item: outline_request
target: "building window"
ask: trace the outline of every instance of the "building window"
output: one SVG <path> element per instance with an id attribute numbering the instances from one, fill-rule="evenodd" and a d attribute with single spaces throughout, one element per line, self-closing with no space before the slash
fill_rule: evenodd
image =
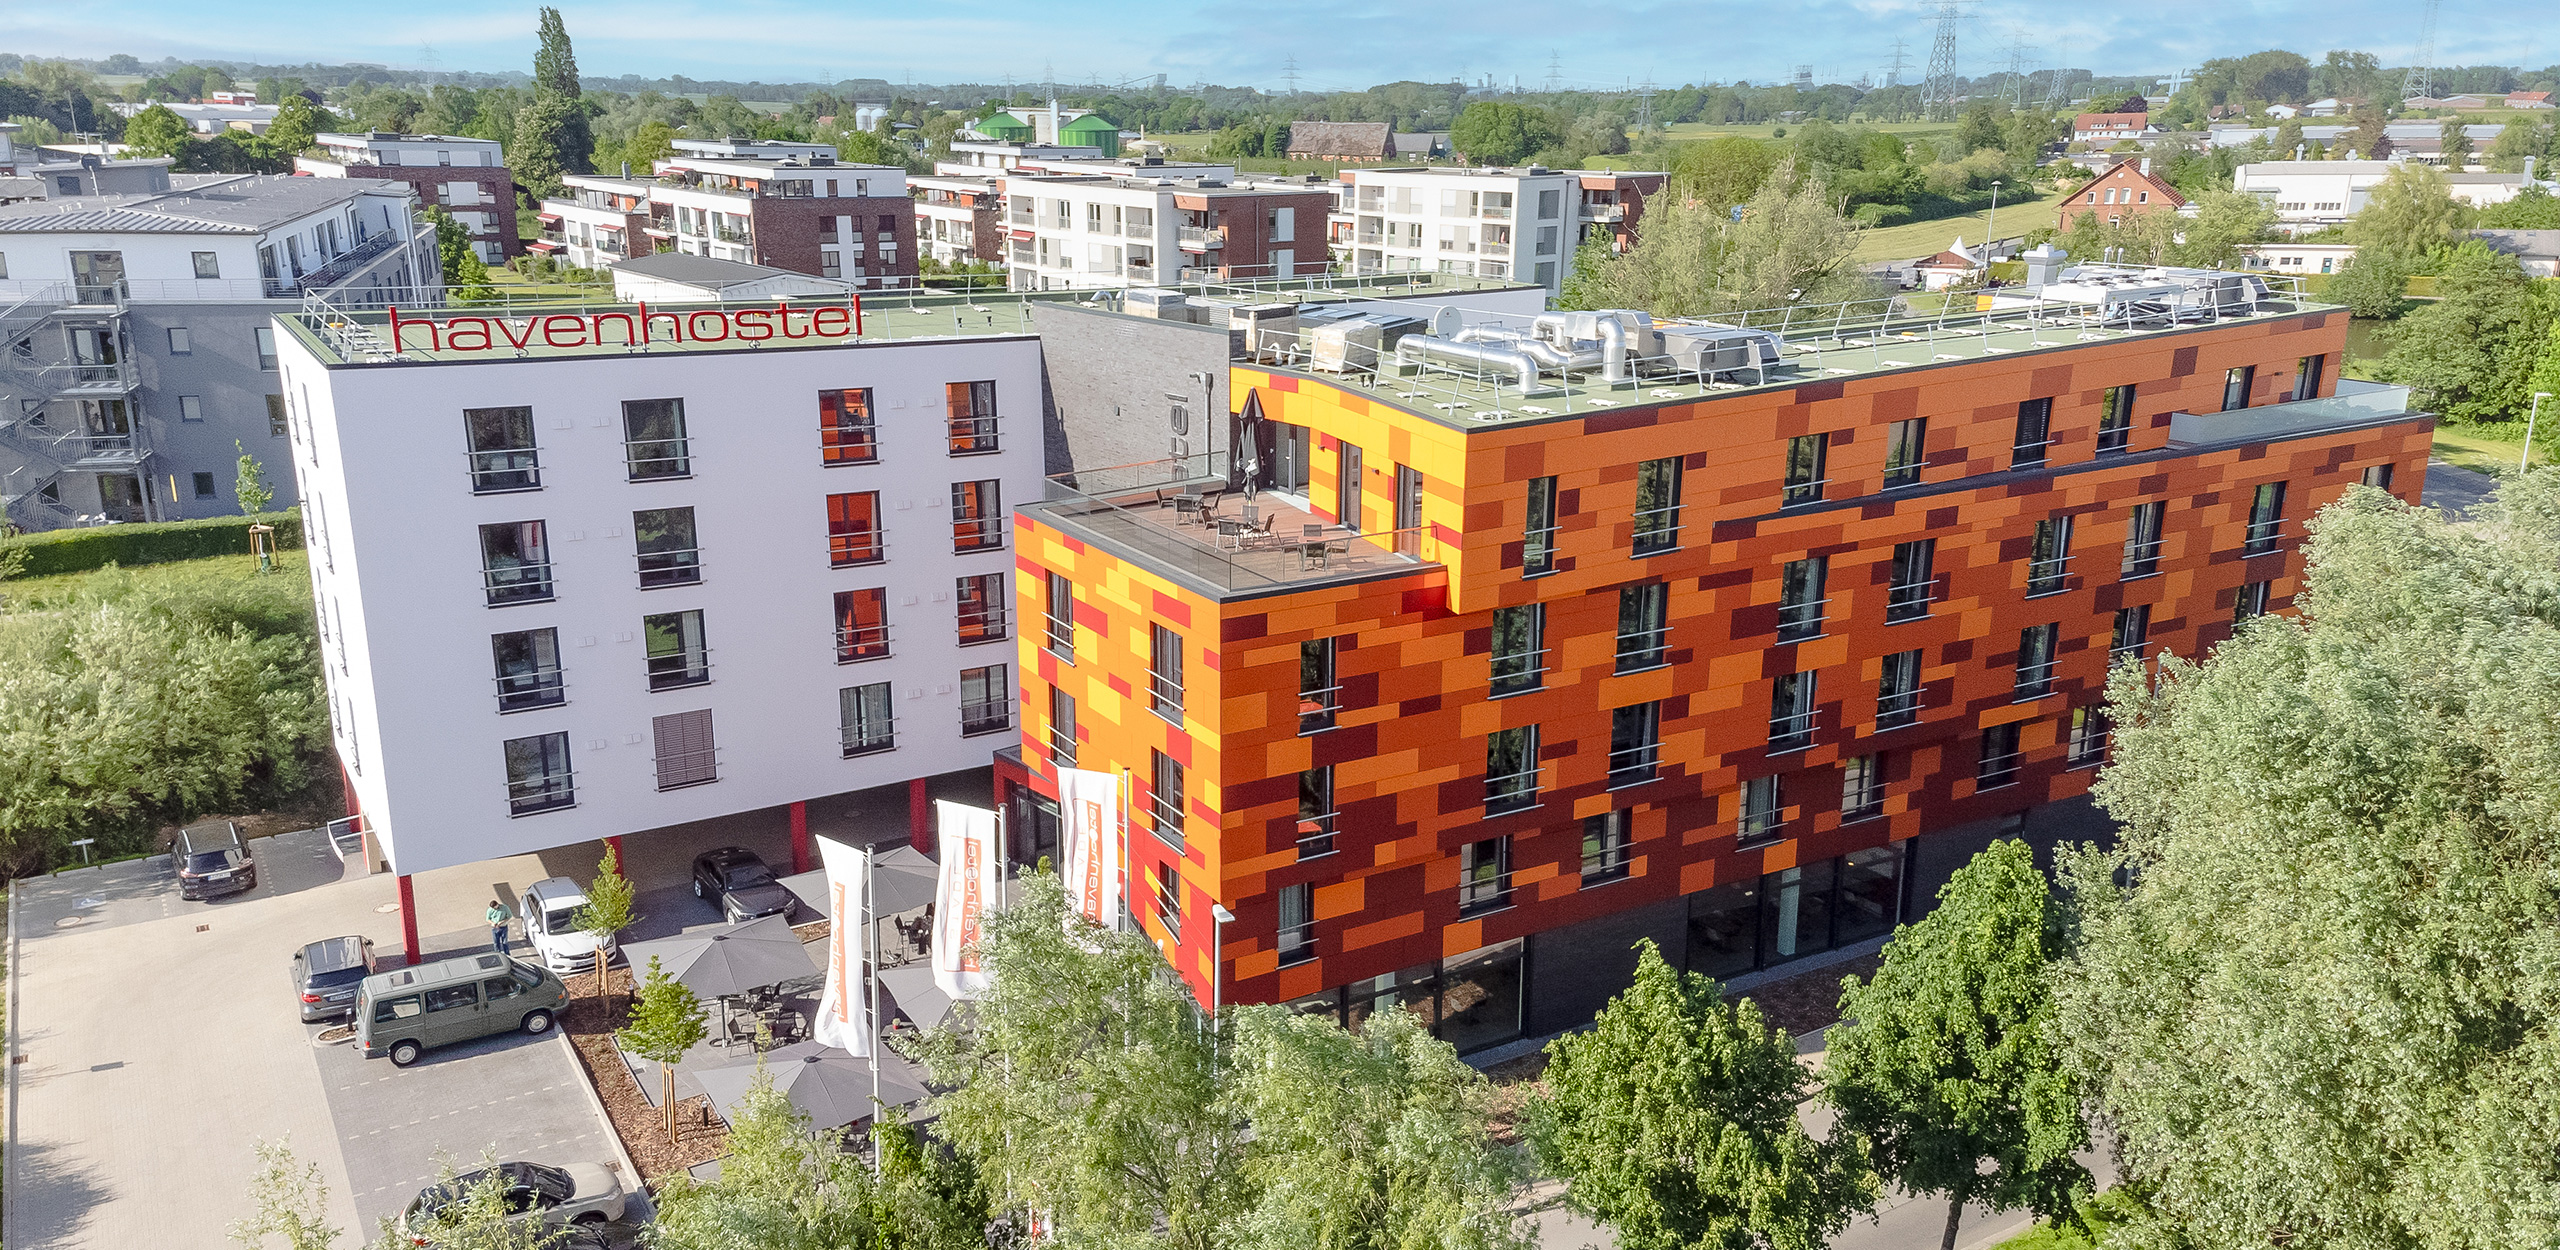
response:
<path id="1" fill-rule="evenodd" d="M 2057 661 L 2059 623 L 2050 623 L 2026 628 L 2021 632 L 2012 699 L 2024 701 L 2042 697 L 2050 693 Z"/>
<path id="2" fill-rule="evenodd" d="M 1046 575 L 1045 622 L 1046 649 L 1072 665 L 1074 659 L 1075 640 L 1073 583 L 1063 575 L 1052 573 Z"/>
<path id="3" fill-rule="evenodd" d="M 1883 484 L 1887 489 L 1919 483 L 1925 459 L 1926 418 L 1914 418 L 1893 422 L 1889 428 Z"/>
<path id="4" fill-rule="evenodd" d="M 1491 630 L 1491 696 L 1496 697 L 1538 689 L 1543 682 L 1543 630 L 1545 605 L 1536 603 L 1495 609 Z"/>
<path id="5" fill-rule="evenodd" d="M 507 771 L 509 805 L 514 817 L 575 806 L 575 795 L 567 732 L 561 732 L 504 741 L 503 748 Z"/>
<path id="6" fill-rule="evenodd" d="M 2136 387 L 2132 383 L 2106 388 L 2102 395 L 2101 412 L 2097 433 L 2096 451 L 2100 454 L 2122 453 L 2129 449 Z"/>
<path id="7" fill-rule="evenodd" d="M 1005 519 L 1000 498 L 1000 481 L 990 480 L 955 483 L 951 487 L 954 551 L 960 553 L 1002 549 L 1005 541 L 1004 526 Z"/>
<path id="8" fill-rule="evenodd" d="M 1781 506 L 1791 506 L 1820 501 L 1824 495 L 1828 435 L 1810 434 L 1791 438 L 1787 444 Z"/>
<path id="9" fill-rule="evenodd" d="M 183 395 L 177 398 L 180 418 L 183 423 L 199 423 L 204 421 L 200 396 Z"/>
<path id="10" fill-rule="evenodd" d="M 959 577 L 955 585 L 955 610 L 958 642 L 963 646 L 1005 639 L 1009 636 L 1008 575 L 997 573 Z"/>
<path id="11" fill-rule="evenodd" d="M 878 451 L 870 388 L 844 388 L 819 391 L 819 407 L 822 462 L 827 465 L 873 463 L 877 461 Z"/>
<path id="12" fill-rule="evenodd" d="M 1326 638 L 1301 642 L 1299 709 L 1299 734 L 1304 735 L 1334 728 L 1340 707 L 1340 687 L 1336 671 L 1337 643 L 1335 639 Z"/>
<path id="13" fill-rule="evenodd" d="M 654 399 L 622 402 L 628 479 L 634 481 L 690 477 L 689 445 L 682 399 Z"/>
<path id="14" fill-rule="evenodd" d="M 2226 381 L 2221 410 L 2229 411 L 2248 407 L 2251 387 L 2254 379 L 2255 366 L 2242 366 L 2227 370 Z"/>
<path id="15" fill-rule="evenodd" d="M 705 709 L 652 717 L 657 786 L 660 791 L 717 781 L 716 750 L 713 738 L 712 712 Z"/>
<path id="16" fill-rule="evenodd" d="M 701 582 L 700 555 L 692 507 L 634 511 L 632 517 L 640 588 L 653 588 Z"/>
<path id="17" fill-rule="evenodd" d="M 254 327 L 254 339 L 259 360 L 259 369 L 271 371 L 278 369 L 278 362 L 273 328 L 268 326 Z"/>
<path id="18" fill-rule="evenodd" d="M 946 384 L 946 401 L 950 455 L 963 455 L 993 452 L 999 449 L 994 381 L 976 381 Z"/>
<path id="19" fill-rule="evenodd" d="M 538 489 L 541 485 L 533 419 L 529 406 L 464 410 L 469 466 L 474 494 L 494 493 Z"/>
<path id="20" fill-rule="evenodd" d="M 1171 864 L 1157 864 L 1152 872 L 1156 911 L 1169 939 L 1176 943 L 1180 943 L 1182 932 L 1182 917 L 1179 876 Z"/>
<path id="21" fill-rule="evenodd" d="M 965 669 L 961 673 L 960 694 L 961 733 L 967 736 L 1011 729 L 1012 694 L 1007 678 L 1009 668 L 1003 664 Z"/>
<path id="22" fill-rule="evenodd" d="M 2117 609 L 2114 615 L 2109 656 L 2110 666 L 2128 655 L 2138 661 L 2142 659 L 2147 643 L 2148 628 L 2151 609 L 2150 605 L 2134 605 Z"/>
<path id="23" fill-rule="evenodd" d="M 1844 761 L 1841 809 L 1843 822 L 1862 820 L 1881 815 L 1884 794 L 1883 755 L 1879 753 L 1852 757 Z"/>
<path id="24" fill-rule="evenodd" d="M 2251 619 L 2267 613 L 2271 596 L 2272 581 L 2257 581 L 2242 585 L 2235 600 L 2234 626 L 2238 625 Z"/>
<path id="25" fill-rule="evenodd" d="M 1149 685 L 1149 706 L 1154 713 L 1178 725 L 1183 721 L 1184 665 L 1183 641 L 1180 635 L 1160 625 L 1151 626 Z"/>
<path id="26" fill-rule="evenodd" d="M 1276 942 L 1280 966 L 1289 966 L 1312 959 L 1315 955 L 1314 918 L 1312 908 L 1312 882 L 1282 887 L 1278 894 L 1278 919 Z"/>
<path id="27" fill-rule="evenodd" d="M 1748 780 L 1744 783 L 1737 825 L 1738 841 L 1743 845 L 1774 838 L 1784 825 L 1780 777 L 1774 774 Z"/>
<path id="28" fill-rule="evenodd" d="M 877 563 L 885 560 L 885 544 L 881 520 L 878 491 L 827 495 L 830 565 L 840 567 Z"/>
<path id="29" fill-rule="evenodd" d="M 556 629 L 547 629 L 494 634 L 492 640 L 498 708 L 503 713 L 565 704 L 565 685 L 558 649 Z"/>
<path id="30" fill-rule="evenodd" d="M 2010 784 L 2016 780 L 2021 756 L 2019 723 L 2011 722 L 1985 729 L 1981 736 L 1977 770 L 1977 789 L 1986 790 Z"/>
<path id="31" fill-rule="evenodd" d="M 2299 358 L 2294 386 L 2290 398 L 2297 402 L 2318 397 L 2325 366 L 2325 355 L 2314 355 Z"/>
<path id="32" fill-rule="evenodd" d="M 1922 619 L 1930 616 L 1930 604 L 1935 599 L 1934 554 L 1935 539 L 1923 539 L 1897 544 L 1893 553 L 1885 616 L 1888 623 Z"/>
<path id="33" fill-rule="evenodd" d="M 2103 762 L 2108 751 L 2111 725 L 2106 710 L 2098 705 L 2072 709 L 2069 729 L 2067 768 L 2095 767 Z"/>
<path id="34" fill-rule="evenodd" d="M 1660 707 L 1658 702 L 1650 701 L 1612 710 L 1610 752 L 1608 759 L 1608 784 L 1612 789 L 1649 782 L 1656 777 L 1660 751 Z"/>
<path id="35" fill-rule="evenodd" d="M 1361 529 L 1362 471 L 1363 453 L 1359 446 L 1346 442 L 1338 443 L 1338 461 L 1336 510 L 1338 524 L 1356 533 Z"/>
<path id="36" fill-rule="evenodd" d="M 709 682 L 702 610 L 685 611 L 643 616 L 649 688 L 654 691 L 699 685 Z"/>
<path id="37" fill-rule="evenodd" d="M 2388 463 L 2370 466 L 2363 470 L 2361 481 L 2363 485 L 2386 491 L 2391 490 L 2394 466 Z"/>
<path id="38" fill-rule="evenodd" d="M 840 664 L 884 658 L 890 654 L 890 634 L 886 616 L 886 588 L 865 588 L 838 592 L 834 595 L 836 660 Z"/>
<path id="39" fill-rule="evenodd" d="M 194 497 L 198 499 L 215 499 L 218 495 L 214 474 L 210 472 L 198 471 L 191 474 Z"/>
<path id="40" fill-rule="evenodd" d="M 1667 610 L 1668 584 L 1657 582 L 1624 587 L 1620 591 L 1617 624 L 1615 672 L 1625 673 L 1667 664 Z"/>
<path id="41" fill-rule="evenodd" d="M 1488 737 L 1486 795 L 1485 807 L 1488 815 L 1523 810 L 1536 805 L 1540 768 L 1538 757 L 1539 727 L 1532 725 L 1493 731 Z"/>
<path id="42" fill-rule="evenodd" d="M 1463 845 L 1460 850 L 1459 914 L 1464 917 L 1508 907 L 1510 900 L 1511 874 L 1508 836 L 1481 840 Z"/>
<path id="43" fill-rule="evenodd" d="M 1827 557 L 1811 556 L 1783 565 L 1777 620 L 1777 640 L 1781 642 L 1803 641 L 1821 636 L 1826 616 Z"/>
<path id="44" fill-rule="evenodd" d="M 1631 812 L 1623 808 L 1585 818 L 1582 827 L 1581 885 L 1586 887 L 1623 879 L 1629 875 L 1631 863 Z"/>
<path id="45" fill-rule="evenodd" d="M 1915 649 L 1884 656 L 1881 662 L 1877 701 L 1877 726 L 1879 730 L 1897 728 L 1916 723 L 1921 709 L 1922 691 L 1922 650 Z"/>
<path id="46" fill-rule="evenodd" d="M 2012 470 L 2039 468 L 2047 462 L 2047 449 L 2051 443 L 2050 432 L 2052 398 L 2040 398 L 2021 402 L 2018 407 L 2013 443 Z"/>
<path id="47" fill-rule="evenodd" d="M 2268 554 L 2276 551 L 2283 524 L 2283 507 L 2287 483 L 2275 482 L 2258 485 L 2253 495 L 2243 549 L 2244 557 Z"/>
<path id="48" fill-rule="evenodd" d="M 883 682 L 840 689 L 840 743 L 842 756 L 847 758 L 895 749 L 895 733 L 891 683 Z"/>
<path id="49" fill-rule="evenodd" d="M 1677 457 L 1644 461 L 1639 466 L 1634 523 L 1633 553 L 1637 555 L 1647 555 L 1676 549 L 1679 541 L 1682 464 Z"/>
<path id="50" fill-rule="evenodd" d="M 270 433 L 270 437 L 288 437 L 291 431 L 290 418 L 285 399 L 282 394 L 270 394 L 265 396 Z"/>
<path id="51" fill-rule="evenodd" d="M 1329 765 L 1322 765 L 1301 771 L 1299 776 L 1298 805 L 1295 829 L 1298 858 L 1303 861 L 1334 853 L 1338 816 L 1335 806 L 1333 768 Z"/>
<path id="52" fill-rule="evenodd" d="M 1812 670 L 1781 675 L 1774 682 L 1771 710 L 1769 750 L 1773 752 L 1800 750 L 1811 745 L 1815 727 L 1818 674 Z"/>
<path id="53" fill-rule="evenodd" d="M 173 356 L 184 356 L 191 355 L 191 336 L 189 327 L 174 326 L 167 329 L 168 352 Z"/>
<path id="54" fill-rule="evenodd" d="M 2057 593 L 2066 588 L 2072 523 L 2069 517 L 2057 517 L 2038 522 L 2034 532 L 2027 572 L 2026 596 L 2031 597 Z"/>
<path id="55" fill-rule="evenodd" d="M 1049 749 L 1053 762 L 1059 766 L 1074 767 L 1077 758 L 1076 727 L 1076 706 L 1074 698 L 1061 689 L 1052 686 L 1049 697 Z"/>
<path id="56" fill-rule="evenodd" d="M 480 525 L 485 597 L 489 606 L 545 601 L 554 598 L 551 564 L 548 557 L 543 520 Z"/>
<path id="57" fill-rule="evenodd" d="M 1557 530 L 1556 477 L 1533 478 L 1527 485 L 1527 508 L 1523 544 L 1523 577 L 1544 576 L 1555 571 L 1555 537 Z"/>
<path id="58" fill-rule="evenodd" d="M 191 254 L 195 278 L 205 280 L 220 279 L 219 253 L 208 251 L 196 251 Z"/>
<path id="59" fill-rule="evenodd" d="M 2165 500 L 2134 505 L 2131 509 L 2121 565 L 2121 578 L 2128 580 L 2157 574 L 2163 541 L 2162 534 L 2165 516 Z"/>
<path id="60" fill-rule="evenodd" d="M 1185 846 L 1183 809 L 1184 801 L 1184 770 L 1182 765 L 1160 751 L 1152 751 L 1151 785 L 1148 797 L 1151 829 L 1159 839 L 1179 851 Z"/>

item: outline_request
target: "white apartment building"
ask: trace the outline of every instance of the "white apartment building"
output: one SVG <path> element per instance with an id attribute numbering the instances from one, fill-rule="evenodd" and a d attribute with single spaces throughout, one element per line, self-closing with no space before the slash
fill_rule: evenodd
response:
<path id="1" fill-rule="evenodd" d="M 2385 180 L 2398 161 L 2278 161 L 2240 165 L 2235 172 L 2235 191 L 2261 197 L 2277 211 L 2278 228 L 2290 233 L 2342 223 L 2364 209 L 2372 188 Z M 2511 200 L 2534 179 L 2529 174 L 2445 173 L 2451 197 L 2478 208 Z"/>
<path id="2" fill-rule="evenodd" d="M 296 173 L 329 178 L 355 177 L 393 179 L 410 184 L 423 204 L 441 207 L 469 234 L 474 251 L 484 263 L 499 264 L 524 250 L 518 235 L 512 177 L 497 141 L 442 135 L 375 132 L 357 134 L 323 133 L 315 137 L 316 156 L 296 156 Z"/>
<path id="3" fill-rule="evenodd" d="M 1349 235 L 1343 258 L 1353 273 L 1433 271 L 1533 283 L 1558 291 L 1583 230 L 1581 182 L 1574 172 L 1531 168 L 1362 168 L 1347 170 Z"/>
<path id="4" fill-rule="evenodd" d="M 1002 182 L 999 178 L 956 175 L 909 176 L 908 182 L 915 201 L 919 253 L 943 264 L 962 264 L 975 260 L 1001 261 L 1004 254 L 1001 219 Z"/>
<path id="5" fill-rule="evenodd" d="M 565 175 L 562 180 L 566 196 L 541 201 L 539 209 L 542 237 L 555 257 L 572 266 L 603 270 L 631 256 L 648 256 L 655 248 L 648 234 L 651 217 L 650 197 L 652 184 L 643 180 L 595 175 Z"/>
<path id="6" fill-rule="evenodd" d="M 1110 288 L 1191 282 L 1288 278 L 1327 272 L 1330 265 L 1322 233 L 1332 194 L 1328 186 L 1298 182 L 1226 184 L 1213 181 L 1048 174 L 1004 178 L 1011 287 L 1016 290 Z"/>
<path id="7" fill-rule="evenodd" d="M 185 121 L 195 133 L 208 135 L 234 129 L 262 136 L 281 111 L 279 106 L 251 103 L 204 103 L 147 101 L 110 103 L 109 107 L 128 119 L 151 107 L 167 108 Z"/>
<path id="8" fill-rule="evenodd" d="M 540 340 L 520 357 L 508 323 L 439 311 L 432 319 L 355 314 L 370 339 L 284 317 L 282 347 L 336 746 L 380 853 L 401 874 L 731 815 L 981 766 L 1012 731 L 1016 686 L 1009 507 L 1043 491 L 1041 343 L 1026 332 L 940 337 L 878 314 L 855 340 L 847 307 L 766 303 L 647 310 L 655 347 L 638 355 L 623 346 L 642 310 L 603 304 L 525 323 Z"/>
<path id="9" fill-rule="evenodd" d="M 1036 166 L 1069 161 L 1101 161 L 1107 159 L 1101 148 L 1046 144 L 964 140 L 955 140 L 950 146 L 950 156 L 935 163 L 934 173 L 950 175 L 989 175 L 1012 172 L 1028 164 Z"/>
<path id="10" fill-rule="evenodd" d="M 796 160 L 833 159 L 838 155 L 836 147 L 829 144 L 792 141 L 731 138 L 719 139 L 675 138 L 671 143 L 680 158 L 739 158 L 761 160 Z"/>
<path id="11" fill-rule="evenodd" d="M 355 134 L 322 133 L 315 136 L 314 145 L 337 165 L 503 167 L 502 147 L 498 141 L 447 135 L 376 132 Z"/>

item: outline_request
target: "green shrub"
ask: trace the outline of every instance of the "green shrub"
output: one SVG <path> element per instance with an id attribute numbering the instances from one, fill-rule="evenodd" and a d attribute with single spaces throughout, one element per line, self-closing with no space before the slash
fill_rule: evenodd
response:
<path id="1" fill-rule="evenodd" d="M 1908 204 L 1871 203 L 1860 204 L 1851 214 L 1851 223 L 1863 227 L 1875 227 L 1899 224 L 1911 218 L 1913 210 Z"/>
<path id="2" fill-rule="evenodd" d="M 302 529 L 298 509 L 279 512 L 172 522 L 122 524 L 47 531 L 0 541 L 0 549 L 22 550 L 27 558 L 21 576 L 36 576 L 98 569 L 112 563 L 125 567 L 222 555 L 243 554 L 249 550 L 249 525 L 262 523 L 276 527 L 273 538 L 278 549 L 301 547 Z"/>

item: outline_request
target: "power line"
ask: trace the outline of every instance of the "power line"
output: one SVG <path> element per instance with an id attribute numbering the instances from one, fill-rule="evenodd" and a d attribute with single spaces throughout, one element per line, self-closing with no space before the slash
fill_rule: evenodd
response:
<path id="1" fill-rule="evenodd" d="M 2029 53 L 2034 50 L 2025 42 L 2023 31 L 2013 31 L 2008 59 L 2009 93 L 2014 108 L 2023 109 L 2025 104 L 2026 84 L 2026 68 Z"/>
<path id="2" fill-rule="evenodd" d="M 1952 116 L 1955 110 L 1957 91 L 1957 34 L 1959 23 L 1966 17 L 1961 8 L 1965 0 L 1940 0 L 1936 18 L 1936 26 L 1923 103 L 1929 111 L 1940 116 Z"/>
<path id="3" fill-rule="evenodd" d="M 2404 81 L 2402 94 L 2403 98 L 2433 96 L 2435 92 L 2432 63 L 2435 58 L 2435 38 L 2440 0 L 2426 0 L 2423 12 L 2419 41 L 2413 65 Z"/>
<path id="4" fill-rule="evenodd" d="M 1885 86 L 1889 88 L 1900 86 L 1902 72 L 1909 66 L 1906 51 L 1907 41 L 1898 37 L 1894 42 L 1894 50 L 1892 63 L 1888 69 Z"/>
<path id="5" fill-rule="evenodd" d="M 1284 67 L 1284 77 L 1286 84 L 1288 97 L 1294 98 L 1298 93 L 1298 64 L 1293 53 L 1286 60 Z"/>
<path id="6" fill-rule="evenodd" d="M 1550 60 L 1547 72 L 1545 91 L 1552 96 L 1560 90 L 1561 74 L 1560 57 L 1556 50 L 1551 49 Z"/>
<path id="7" fill-rule="evenodd" d="M 2049 111 L 2059 111 L 2067 105 L 2068 99 L 2066 84 L 2068 73 L 2069 43 L 2066 37 L 2059 52 L 2056 65 L 2053 69 L 2047 96 L 2047 107 Z"/>
<path id="8" fill-rule="evenodd" d="M 1653 99 L 1655 92 L 1653 80 L 1648 76 L 1640 90 L 1637 127 L 1640 133 L 1649 134 L 1653 132 Z"/>

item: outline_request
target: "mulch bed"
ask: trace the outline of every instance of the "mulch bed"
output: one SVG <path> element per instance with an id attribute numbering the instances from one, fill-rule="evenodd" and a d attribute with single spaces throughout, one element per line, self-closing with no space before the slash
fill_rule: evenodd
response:
<path id="1" fill-rule="evenodd" d="M 725 1153 L 726 1129 L 710 1112 L 707 1100 L 697 1095 L 676 1102 L 676 1139 L 669 1142 L 661 1110 L 651 1105 L 620 1054 L 611 1032 L 627 1021 L 633 985 L 628 969 L 609 969 L 607 994 L 598 996 L 595 972 L 567 977 L 572 997 L 558 1017 L 627 1152 L 647 1183 L 656 1184 Z"/>

